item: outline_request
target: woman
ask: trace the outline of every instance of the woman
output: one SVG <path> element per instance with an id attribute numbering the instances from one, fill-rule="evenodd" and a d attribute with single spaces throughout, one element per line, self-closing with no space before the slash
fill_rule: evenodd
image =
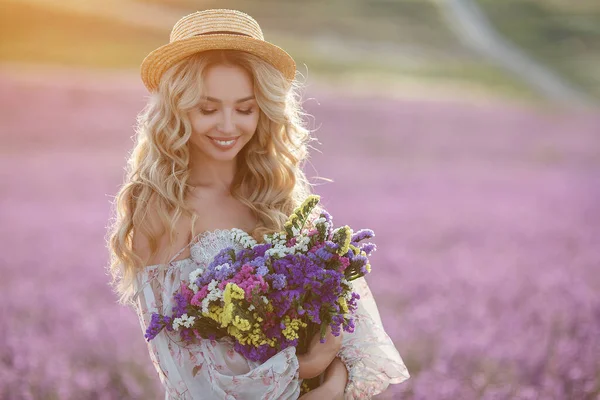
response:
<path id="1" fill-rule="evenodd" d="M 235 10 L 208 10 L 183 17 L 173 28 L 170 43 L 152 52 L 142 63 L 142 78 L 151 95 L 147 107 L 139 116 L 136 144 L 129 161 L 128 176 L 116 199 L 117 217 L 110 234 L 111 268 L 121 302 L 133 305 L 139 316 L 142 330 L 146 331 L 152 311 L 167 314 L 171 311 L 173 294 L 194 268 L 208 264 L 217 252 L 227 246 L 237 246 L 231 237 L 232 228 L 238 228 L 250 233 L 258 240 L 266 233 L 280 231 L 286 218 L 312 190 L 301 169 L 310 135 L 302 125 L 302 112 L 296 95 L 295 62 L 285 51 L 265 41 L 259 26 L 250 16 Z M 166 391 L 166 398 L 203 399 L 298 399 L 301 380 L 324 374 L 323 385 L 301 397 L 305 399 L 362 398 L 368 398 L 382 391 L 391 383 L 400 383 L 409 377 L 403 362 L 381 324 L 375 303 L 364 280 L 360 279 L 353 286 L 361 294 L 355 332 L 337 337 L 328 332 L 325 343 L 321 344 L 316 335 L 306 355 L 296 355 L 294 347 L 283 350 L 263 364 L 249 361 L 234 351 L 232 340 L 203 340 L 188 346 L 179 345 L 165 330 L 148 344 L 151 357 Z"/>

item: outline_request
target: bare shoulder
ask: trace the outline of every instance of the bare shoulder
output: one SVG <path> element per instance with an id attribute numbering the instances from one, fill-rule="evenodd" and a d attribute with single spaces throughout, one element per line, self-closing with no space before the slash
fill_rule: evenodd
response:
<path id="1" fill-rule="evenodd" d="M 174 226 L 174 239 L 171 244 L 169 233 L 170 216 L 165 220 L 159 213 L 156 205 L 151 203 L 145 210 L 145 215 L 141 226 L 134 226 L 133 230 L 132 243 L 134 253 L 141 258 L 144 266 L 166 263 L 189 243 L 189 218 L 182 215 Z M 152 250 L 155 245 L 156 248 L 154 252 Z"/>

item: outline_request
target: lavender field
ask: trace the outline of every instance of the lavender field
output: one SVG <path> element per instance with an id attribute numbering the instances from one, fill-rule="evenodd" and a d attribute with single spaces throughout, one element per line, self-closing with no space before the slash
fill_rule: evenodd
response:
<path id="1" fill-rule="evenodd" d="M 306 173 L 333 179 L 334 183 L 319 183 L 316 189 L 338 223 L 374 228 L 379 249 L 373 257 L 373 273 L 368 280 L 379 304 L 384 324 L 406 362 L 412 378 L 377 397 L 387 399 L 600 399 L 600 114 L 536 109 L 506 104 L 432 100 L 396 100 L 372 97 L 359 97 L 313 88 L 307 95 L 306 109 L 314 116 L 320 153 L 315 151 Z M 0 399 L 162 399 L 163 393 L 149 358 L 137 319 L 132 311 L 117 305 L 107 282 L 105 236 L 110 202 L 121 181 L 136 114 L 144 104 L 144 91 L 136 76 L 57 73 L 46 76 L 0 72 L 1 201 L 0 250 Z"/>

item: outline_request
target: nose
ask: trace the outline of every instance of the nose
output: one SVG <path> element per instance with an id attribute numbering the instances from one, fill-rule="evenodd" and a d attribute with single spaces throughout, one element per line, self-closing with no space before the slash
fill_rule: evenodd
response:
<path id="1" fill-rule="evenodd" d="M 218 130 L 224 134 L 233 134 L 235 131 L 235 124 L 233 118 L 233 116 L 231 112 L 226 110 L 222 113 L 222 117 L 220 123 L 218 127 Z"/>

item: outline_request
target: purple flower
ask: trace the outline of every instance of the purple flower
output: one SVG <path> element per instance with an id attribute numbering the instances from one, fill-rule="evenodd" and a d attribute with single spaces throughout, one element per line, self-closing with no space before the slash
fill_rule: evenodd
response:
<path id="1" fill-rule="evenodd" d="M 287 284 L 286 277 L 285 275 L 281 274 L 273 274 L 272 277 L 272 284 L 273 288 L 279 290 L 283 289 L 286 285 Z"/>
<path id="2" fill-rule="evenodd" d="M 262 276 L 264 276 L 268 274 L 269 272 L 268 268 L 264 265 L 261 265 L 260 267 L 259 265 L 256 271 L 257 275 Z"/>
<path id="3" fill-rule="evenodd" d="M 359 242 L 365 239 L 369 239 L 375 236 L 374 232 L 372 230 L 368 229 L 361 229 L 354 233 L 351 238 L 351 243 L 356 245 Z"/>
<path id="4" fill-rule="evenodd" d="M 368 255 L 369 255 L 376 250 L 376 245 L 373 243 L 364 243 L 366 244 L 362 244 L 359 248 L 363 251 Z"/>
<path id="5" fill-rule="evenodd" d="M 350 318 L 344 322 L 344 326 L 343 327 L 344 331 L 348 332 L 349 333 L 353 333 L 355 328 L 354 319 L 352 318 Z"/>
<path id="6" fill-rule="evenodd" d="M 236 342 L 234 346 L 234 350 L 241 354 L 249 360 L 254 361 L 263 362 L 271 357 L 276 354 L 278 350 L 268 345 L 268 344 L 255 347 L 248 345 L 243 345 L 238 342 Z"/>
<path id="7" fill-rule="evenodd" d="M 318 249 L 315 254 L 324 261 L 329 261 L 333 257 L 333 253 L 327 249 L 329 248 L 327 247 L 323 247 L 319 249 Z"/>
<path id="8" fill-rule="evenodd" d="M 224 281 L 230 278 L 235 274 L 236 270 L 231 264 L 227 263 L 225 264 L 216 266 L 214 269 L 214 279 L 215 279 L 220 282 Z"/>
<path id="9" fill-rule="evenodd" d="M 360 298 L 360 295 L 355 292 L 352 292 L 350 300 L 347 300 L 347 305 L 351 313 L 352 312 L 356 310 L 358 306 L 357 302 Z"/>
<path id="10" fill-rule="evenodd" d="M 172 308 L 173 316 L 173 318 L 177 318 L 187 312 L 188 302 L 184 295 L 181 293 L 176 293 L 174 296 L 175 304 Z"/>
<path id="11" fill-rule="evenodd" d="M 152 313 L 151 320 L 146 330 L 144 337 L 149 341 L 155 338 L 160 332 L 163 328 L 167 327 L 168 330 L 172 330 L 172 319 L 166 316 L 162 316 L 156 313 Z"/>
<path id="12" fill-rule="evenodd" d="M 252 250 L 257 257 L 264 257 L 266 250 L 270 249 L 272 247 L 271 244 L 265 243 L 261 244 L 258 244 L 252 248 Z"/>

